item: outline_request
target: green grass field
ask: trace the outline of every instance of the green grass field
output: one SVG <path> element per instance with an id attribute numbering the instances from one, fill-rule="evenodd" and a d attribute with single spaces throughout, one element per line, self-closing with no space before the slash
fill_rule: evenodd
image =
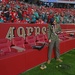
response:
<path id="1" fill-rule="evenodd" d="M 75 49 L 74 49 L 69 52 L 62 55 L 61 56 L 60 58 L 64 61 L 62 63 L 58 62 L 54 59 L 53 58 L 50 64 L 45 63 L 45 66 L 46 64 L 47 68 L 43 70 L 40 69 L 40 65 L 36 67 L 21 74 L 19 75 L 75 75 Z"/>

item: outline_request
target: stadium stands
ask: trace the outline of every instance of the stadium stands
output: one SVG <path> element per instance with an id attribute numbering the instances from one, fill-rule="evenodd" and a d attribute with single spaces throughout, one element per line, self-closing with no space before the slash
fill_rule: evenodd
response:
<path id="1" fill-rule="evenodd" d="M 59 15 L 60 19 L 60 23 L 75 23 L 75 16 L 74 18 L 75 13 L 74 15 L 75 10 L 74 9 L 70 9 L 60 8 L 62 9 L 58 8 L 54 8 L 48 7 L 48 8 L 44 6 L 41 6 L 39 7 L 33 4 L 23 3 L 25 2 L 18 2 L 20 1 L 16 2 L 14 1 L 10 1 L 7 3 L 2 3 L 0 2 L 1 7 L 0 14 L 0 23 L 26 23 L 24 24 L 31 23 L 38 23 L 39 24 L 44 23 L 42 24 L 49 22 L 48 19 L 49 16 L 54 15 L 54 17 L 58 17 Z M 58 16 L 56 16 L 57 14 L 58 11 Z"/>

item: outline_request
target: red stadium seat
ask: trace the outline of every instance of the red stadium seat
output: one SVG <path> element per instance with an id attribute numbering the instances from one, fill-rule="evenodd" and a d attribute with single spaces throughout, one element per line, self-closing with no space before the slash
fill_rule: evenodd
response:
<path id="1" fill-rule="evenodd" d="M 41 50 L 44 46 L 46 44 L 44 44 L 40 42 L 38 42 L 40 43 L 36 42 L 36 37 L 32 35 L 33 36 L 28 36 L 26 37 L 26 41 L 30 46 L 30 47 L 34 49 Z"/>
<path id="2" fill-rule="evenodd" d="M 34 46 L 32 45 L 36 45 L 36 38 L 33 34 L 32 36 L 28 36 L 26 37 L 26 41 L 29 45 Z"/>
<path id="3" fill-rule="evenodd" d="M 57 36 L 62 40 L 66 40 L 70 38 L 69 37 L 67 33 L 66 32 L 63 32 Z"/>
<path id="4" fill-rule="evenodd" d="M 16 37 L 12 39 L 12 43 L 15 47 L 16 46 L 20 47 L 25 48 L 24 42 L 24 38 L 22 37 Z"/>
<path id="5" fill-rule="evenodd" d="M 48 43 L 49 42 L 48 39 L 48 35 L 46 34 L 43 36 L 45 37 L 45 41 Z"/>
<path id="6" fill-rule="evenodd" d="M 9 40 L 5 38 L 4 39 L 0 39 L 0 55 L 4 55 L 4 54 L 12 52 L 11 51 L 11 47 L 10 49 L 11 44 Z"/>
<path id="7" fill-rule="evenodd" d="M 46 35 L 45 37 L 44 34 L 40 34 L 38 35 L 37 36 L 37 42 L 43 43 L 47 42 L 45 40 Z"/>

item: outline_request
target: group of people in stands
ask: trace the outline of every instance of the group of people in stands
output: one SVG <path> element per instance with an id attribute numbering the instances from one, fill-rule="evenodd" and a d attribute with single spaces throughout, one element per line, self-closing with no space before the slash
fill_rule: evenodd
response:
<path id="1" fill-rule="evenodd" d="M 74 15 L 75 10 L 73 9 L 68 10 L 68 9 L 53 8 L 43 6 L 33 5 L 35 4 L 30 4 L 23 2 L 17 1 L 17 2 L 10 0 L 12 1 L 7 2 L 9 3 L 4 3 L 0 2 L 0 23 L 26 23 L 24 24 L 31 23 L 44 24 L 49 22 L 51 17 L 52 19 L 54 17 L 56 19 L 57 23 L 75 23 L 75 13 Z"/>

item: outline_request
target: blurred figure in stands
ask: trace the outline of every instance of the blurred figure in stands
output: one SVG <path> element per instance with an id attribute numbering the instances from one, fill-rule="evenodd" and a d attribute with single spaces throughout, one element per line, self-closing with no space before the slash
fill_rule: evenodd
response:
<path id="1" fill-rule="evenodd" d="M 75 14 L 74 16 L 74 20 L 73 20 L 75 24 Z"/>
<path id="2" fill-rule="evenodd" d="M 30 23 L 30 18 L 28 14 L 26 17 L 26 22 L 29 23 Z"/>
<path id="3" fill-rule="evenodd" d="M 0 15 L 0 23 L 4 23 L 3 17 L 2 19 Z"/>
<path id="4" fill-rule="evenodd" d="M 17 17 L 14 21 L 14 23 L 20 23 L 21 21 L 19 17 Z"/>
<path id="5" fill-rule="evenodd" d="M 36 16 L 33 14 L 32 13 L 31 19 L 31 23 L 36 23 Z"/>
<path id="6" fill-rule="evenodd" d="M 35 22 L 38 24 L 47 24 L 41 19 L 43 18 L 38 18 L 40 19 Z"/>
<path id="7" fill-rule="evenodd" d="M 60 57 L 59 48 L 59 39 L 57 33 L 59 33 L 61 31 L 60 28 L 58 28 L 56 24 L 56 21 L 53 17 L 52 19 L 51 17 L 50 22 L 48 29 L 48 33 L 49 45 L 48 58 L 47 64 L 48 62 L 48 65 L 51 61 L 51 57 L 53 48 L 55 48 L 56 58 L 57 61 L 62 62 L 62 60 L 58 57 Z"/>
<path id="8" fill-rule="evenodd" d="M 60 22 L 60 15 L 57 11 L 55 15 L 56 16 L 54 16 L 57 24 L 61 23 Z"/>

